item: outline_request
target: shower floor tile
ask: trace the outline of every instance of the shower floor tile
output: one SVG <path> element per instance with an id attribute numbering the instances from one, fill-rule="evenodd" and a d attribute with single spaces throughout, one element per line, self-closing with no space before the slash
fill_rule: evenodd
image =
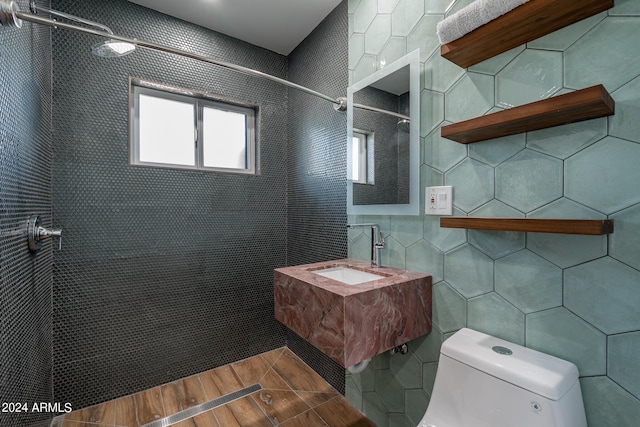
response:
<path id="1" fill-rule="evenodd" d="M 278 349 L 141 392 L 70 413 L 55 419 L 51 427 L 140 427 L 237 391 L 258 383 L 263 388 L 246 396 L 198 414 L 185 420 L 170 425 L 176 427 L 267 427 L 275 426 L 290 427 L 376 427 L 373 423 L 351 405 L 330 385 L 287 348 Z"/>

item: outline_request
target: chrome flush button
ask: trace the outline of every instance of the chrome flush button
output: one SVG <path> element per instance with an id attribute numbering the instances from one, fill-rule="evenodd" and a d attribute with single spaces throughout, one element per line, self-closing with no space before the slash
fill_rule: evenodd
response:
<path id="1" fill-rule="evenodd" d="M 512 355 L 513 353 L 511 349 L 501 346 L 495 346 L 491 349 L 495 352 L 502 355 Z"/>

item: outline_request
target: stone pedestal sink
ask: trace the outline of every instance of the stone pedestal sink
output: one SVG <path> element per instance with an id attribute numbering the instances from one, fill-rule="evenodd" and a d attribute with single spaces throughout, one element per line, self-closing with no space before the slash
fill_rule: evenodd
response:
<path id="1" fill-rule="evenodd" d="M 349 259 L 343 259 L 325 262 L 274 269 L 274 288 L 275 318 L 281 322 L 342 366 L 348 367 L 430 332 L 431 328 L 431 275 L 388 267 L 371 268 L 369 262 Z"/>

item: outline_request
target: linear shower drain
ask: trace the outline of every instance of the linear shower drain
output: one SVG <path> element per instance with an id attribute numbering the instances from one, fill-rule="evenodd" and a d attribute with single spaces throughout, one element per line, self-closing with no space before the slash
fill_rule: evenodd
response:
<path id="1" fill-rule="evenodd" d="M 246 396 L 254 392 L 262 389 L 261 385 L 256 383 L 252 385 L 201 404 L 195 406 L 179 412 L 172 415 L 143 425 L 140 427 L 167 427 L 198 415 L 202 413 Z"/>

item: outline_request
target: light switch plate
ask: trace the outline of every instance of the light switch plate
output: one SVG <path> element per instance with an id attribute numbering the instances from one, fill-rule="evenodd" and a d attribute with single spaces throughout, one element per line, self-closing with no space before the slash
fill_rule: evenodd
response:
<path id="1" fill-rule="evenodd" d="M 453 205 L 452 200 L 452 186 L 435 186 L 433 187 L 426 187 L 425 192 L 425 214 L 430 215 L 453 215 L 452 208 Z"/>

